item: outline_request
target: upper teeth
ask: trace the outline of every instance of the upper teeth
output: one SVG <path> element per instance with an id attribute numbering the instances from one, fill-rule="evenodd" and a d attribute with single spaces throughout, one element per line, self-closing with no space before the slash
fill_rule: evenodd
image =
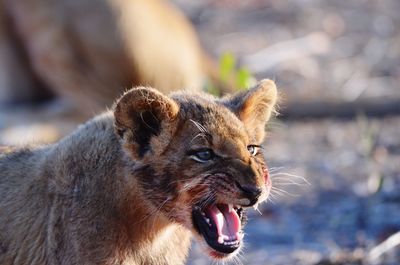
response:
<path id="1" fill-rule="evenodd" d="M 233 205 L 232 204 L 228 204 L 229 209 L 229 213 L 232 212 L 233 208 Z"/>

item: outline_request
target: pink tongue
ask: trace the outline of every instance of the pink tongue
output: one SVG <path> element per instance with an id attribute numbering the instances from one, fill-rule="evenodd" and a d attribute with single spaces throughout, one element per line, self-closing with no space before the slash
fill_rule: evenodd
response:
<path id="1" fill-rule="evenodd" d="M 216 225 L 219 239 L 221 236 L 226 241 L 238 240 L 238 233 L 240 229 L 241 223 L 239 217 L 237 213 L 233 208 L 230 213 L 228 205 L 218 205 L 220 206 L 213 205 L 206 209 L 206 213 L 209 217 L 213 219 L 213 221 Z"/>

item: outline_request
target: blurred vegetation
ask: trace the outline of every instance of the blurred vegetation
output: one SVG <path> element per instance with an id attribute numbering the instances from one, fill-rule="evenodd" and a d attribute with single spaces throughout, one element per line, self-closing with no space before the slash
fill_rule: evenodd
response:
<path id="1" fill-rule="evenodd" d="M 220 57 L 218 61 L 218 78 L 224 83 L 228 85 L 230 84 L 237 90 L 243 90 L 248 88 L 252 86 L 257 82 L 255 78 L 246 67 L 238 66 L 237 58 L 235 56 L 232 52 L 224 52 Z M 209 81 L 205 86 L 204 90 L 209 93 L 216 96 L 220 96 L 221 92 L 216 85 Z"/>

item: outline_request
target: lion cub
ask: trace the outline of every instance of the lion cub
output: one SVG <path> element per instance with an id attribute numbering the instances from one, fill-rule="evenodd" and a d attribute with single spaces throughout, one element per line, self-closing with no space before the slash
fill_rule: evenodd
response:
<path id="1" fill-rule="evenodd" d="M 96 117 L 78 128 L 74 133 L 55 144 L 34 148 L 28 148 L 0 155 L 0 264 L 184 264 L 192 236 L 203 243 L 208 254 L 217 260 L 232 257 L 242 245 L 244 208 L 258 204 L 266 199 L 271 188 L 267 167 L 259 148 L 264 136 L 264 126 L 274 109 L 277 93 L 274 83 L 269 80 L 262 80 L 257 86 L 229 97 L 218 99 L 209 95 L 178 92 L 166 97 L 155 89 L 141 87 L 132 89 L 124 94 L 116 103 L 114 109 Z"/>

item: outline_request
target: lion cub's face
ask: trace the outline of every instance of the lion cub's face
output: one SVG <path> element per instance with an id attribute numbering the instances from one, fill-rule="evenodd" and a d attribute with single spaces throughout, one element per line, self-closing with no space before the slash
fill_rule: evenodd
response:
<path id="1" fill-rule="evenodd" d="M 115 108 L 115 131 L 122 137 L 125 150 L 138 164 L 135 174 L 151 206 L 170 220 L 181 224 L 191 230 L 208 246 L 209 254 L 215 258 L 224 258 L 232 255 L 241 247 L 243 235 L 244 215 L 243 208 L 257 205 L 268 197 L 271 185 L 263 155 L 260 151 L 260 145 L 264 136 L 264 127 L 272 112 L 276 101 L 276 87 L 272 81 L 264 80 L 250 90 L 236 94 L 229 98 L 217 99 L 204 95 L 178 94 L 167 97 L 153 89 L 141 88 L 130 90 L 118 102 Z"/>

